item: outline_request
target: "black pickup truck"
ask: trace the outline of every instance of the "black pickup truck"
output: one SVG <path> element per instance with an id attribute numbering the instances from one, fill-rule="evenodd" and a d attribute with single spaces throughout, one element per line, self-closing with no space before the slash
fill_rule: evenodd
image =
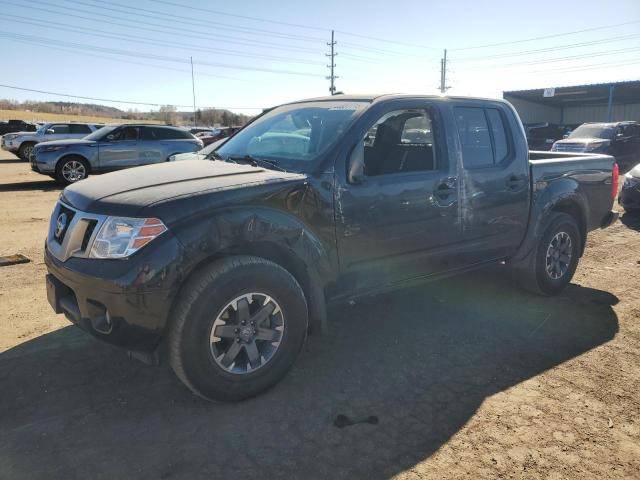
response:
<path id="1" fill-rule="evenodd" d="M 617 218 L 611 209 L 619 178 L 611 155 L 529 152 L 522 125 L 513 108 L 505 101 L 467 98 L 389 95 L 373 97 L 337 95 L 282 105 L 263 114 L 217 150 L 213 159 L 166 163 L 90 178 L 66 188 L 53 212 L 45 250 L 47 294 L 53 309 L 100 339 L 122 346 L 147 361 L 167 357 L 177 375 L 194 393 L 213 400 L 235 400 L 250 397 L 275 384 L 290 369 L 308 333 L 319 333 L 326 327 L 326 302 L 347 300 L 504 261 L 527 289 L 543 294 L 557 294 L 570 282 L 586 243 L 587 231 L 608 226 Z"/>

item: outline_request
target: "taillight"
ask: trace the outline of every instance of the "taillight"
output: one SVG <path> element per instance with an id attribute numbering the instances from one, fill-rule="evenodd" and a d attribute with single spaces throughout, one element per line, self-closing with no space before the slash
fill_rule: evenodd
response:
<path id="1" fill-rule="evenodd" d="M 619 167 L 617 163 L 614 163 L 612 173 L 612 185 L 611 196 L 614 201 L 616 197 L 618 192 L 619 172 Z"/>

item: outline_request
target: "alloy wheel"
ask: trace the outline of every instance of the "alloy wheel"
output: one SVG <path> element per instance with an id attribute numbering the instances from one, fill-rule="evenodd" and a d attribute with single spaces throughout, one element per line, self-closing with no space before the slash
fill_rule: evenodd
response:
<path id="1" fill-rule="evenodd" d="M 62 168 L 62 174 L 65 180 L 69 182 L 69 183 L 73 183 L 83 179 L 86 177 L 86 169 L 83 163 L 79 161 L 74 160 L 70 160 L 65 163 Z"/>
<path id="2" fill-rule="evenodd" d="M 279 304 L 267 294 L 258 292 L 252 292 L 237 297 L 227 304 L 218 315 L 212 325 L 210 336 L 210 349 L 212 357 L 216 364 L 229 373 L 240 374 L 246 374 L 261 368 L 273 358 L 279 347 L 284 332 L 285 320 Z"/>
<path id="3" fill-rule="evenodd" d="M 568 233 L 562 231 L 559 232 L 552 238 L 547 250 L 545 262 L 547 274 L 553 279 L 556 280 L 564 276 L 568 270 L 571 262 L 572 254 L 572 243 L 571 238 Z"/>

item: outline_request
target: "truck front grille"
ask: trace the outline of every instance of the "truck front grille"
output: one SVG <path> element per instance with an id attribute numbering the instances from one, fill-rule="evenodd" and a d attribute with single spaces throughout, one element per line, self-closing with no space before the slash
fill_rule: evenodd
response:
<path id="1" fill-rule="evenodd" d="M 583 152 L 585 147 L 584 144 L 578 143 L 559 143 L 555 145 L 555 150 L 559 152 Z"/>
<path id="2" fill-rule="evenodd" d="M 47 248 L 58 260 L 65 261 L 72 256 L 79 257 L 87 257 L 92 243 L 93 239 L 99 230 L 99 226 L 103 224 L 107 217 L 103 215 L 92 214 L 80 211 L 69 206 L 59 201 L 52 213 L 47 240 Z"/>

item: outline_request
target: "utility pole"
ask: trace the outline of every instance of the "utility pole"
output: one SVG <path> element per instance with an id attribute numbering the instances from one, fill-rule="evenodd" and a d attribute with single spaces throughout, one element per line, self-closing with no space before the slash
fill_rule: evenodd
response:
<path id="1" fill-rule="evenodd" d="M 331 54 L 324 54 L 331 59 L 331 64 L 326 66 L 330 69 L 330 76 L 325 78 L 330 80 L 330 86 L 329 90 L 331 95 L 334 95 L 336 90 L 335 83 L 335 79 L 340 78 L 334 75 L 334 70 L 336 66 L 334 61 L 337 54 L 334 49 L 336 43 L 334 39 L 334 29 L 331 32 L 331 42 L 326 44 L 331 47 Z"/>
<path id="2" fill-rule="evenodd" d="M 444 94 L 449 87 L 446 84 L 447 62 L 447 51 L 448 50 L 444 49 L 444 54 L 442 59 L 441 60 L 441 65 L 440 86 L 440 90 L 441 94 Z"/>
<path id="3" fill-rule="evenodd" d="M 192 86 L 193 101 L 194 119 L 194 128 L 197 124 L 197 117 L 196 119 L 197 113 L 196 107 L 195 92 L 195 86 L 194 77 L 193 62 L 192 55 L 190 58 L 191 66 Z"/>

